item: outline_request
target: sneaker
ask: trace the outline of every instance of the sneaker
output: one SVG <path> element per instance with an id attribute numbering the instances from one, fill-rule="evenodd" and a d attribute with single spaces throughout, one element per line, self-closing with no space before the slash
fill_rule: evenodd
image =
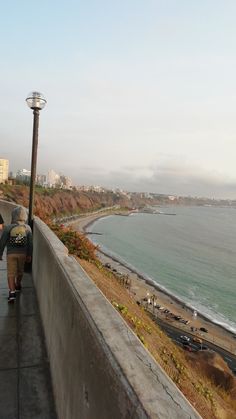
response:
<path id="1" fill-rule="evenodd" d="M 21 288 L 21 284 L 17 284 L 19 285 L 15 285 L 15 292 L 18 293 L 20 292 L 22 287 Z"/>
<path id="2" fill-rule="evenodd" d="M 9 291 L 8 303 L 14 303 L 14 302 L 16 298 L 16 293 L 13 291 Z"/>

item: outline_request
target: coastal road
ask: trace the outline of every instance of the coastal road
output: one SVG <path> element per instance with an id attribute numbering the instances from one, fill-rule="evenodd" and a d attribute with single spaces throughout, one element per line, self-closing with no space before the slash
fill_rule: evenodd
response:
<path id="1" fill-rule="evenodd" d="M 163 321 L 156 317 L 156 321 L 158 324 L 163 330 L 176 344 L 182 348 L 183 348 L 183 342 L 180 338 L 180 336 L 184 335 L 190 338 L 190 341 L 192 349 L 198 351 L 201 349 L 201 345 L 196 343 L 192 340 L 193 336 L 185 331 L 179 329 L 171 325 L 167 324 Z M 201 338 L 203 342 L 203 346 L 207 346 L 208 350 L 212 350 L 220 355 L 225 361 L 228 365 L 229 367 L 232 371 L 236 371 L 236 356 L 233 355 L 227 351 L 213 344 L 206 341 L 205 341 L 203 337 L 201 337 Z"/>

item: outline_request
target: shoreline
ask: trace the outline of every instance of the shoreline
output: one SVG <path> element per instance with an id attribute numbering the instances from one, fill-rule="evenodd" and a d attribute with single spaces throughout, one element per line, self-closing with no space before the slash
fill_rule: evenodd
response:
<path id="1" fill-rule="evenodd" d="M 224 348 L 235 354 L 236 352 L 236 339 L 234 339 L 236 332 L 231 330 L 231 326 L 223 325 L 212 319 L 203 313 L 203 314 L 196 308 L 186 303 L 166 289 L 144 274 L 135 269 L 136 268 L 123 261 L 106 251 L 99 249 L 98 251 L 99 255 L 98 256 L 103 264 L 109 263 L 122 274 L 129 274 L 132 284 L 132 291 L 136 300 L 142 300 L 148 293 L 155 296 L 161 305 L 190 322 L 190 326 L 184 326 L 178 322 L 175 321 L 171 322 L 167 315 L 163 316 L 164 313 L 160 312 L 160 318 L 168 324 L 172 324 L 179 329 L 190 333 L 190 327 L 193 326 L 197 328 L 201 327 L 205 327 L 208 329 L 208 333 L 201 334 L 201 339 L 206 341 L 213 342 L 217 345 Z M 88 233 L 88 227 L 92 225 L 97 220 L 113 214 L 104 212 L 103 214 L 92 214 L 69 224 L 74 228 L 84 234 Z M 193 313 L 195 309 L 197 312 L 197 318 L 193 318 Z"/>
<path id="2" fill-rule="evenodd" d="M 75 222 L 75 220 L 71 222 L 66 223 L 66 224 L 71 226 L 72 227 L 76 227 L 76 230 L 86 235 L 87 234 L 88 234 L 87 230 L 89 226 L 90 226 L 96 221 L 101 218 L 104 218 L 115 214 L 109 213 L 111 212 L 107 213 L 104 210 L 104 213 L 99 213 L 101 214 L 95 213 L 97 214 L 85 215 L 84 217 L 78 218 Z"/>
<path id="3" fill-rule="evenodd" d="M 174 300 L 177 304 L 181 304 L 187 310 L 191 311 L 192 314 L 196 310 L 199 318 L 212 323 L 218 327 L 222 328 L 225 332 L 225 330 L 233 335 L 236 335 L 236 331 L 228 329 L 232 326 L 228 328 L 220 323 L 216 320 L 214 320 L 203 313 L 202 313 L 195 307 L 189 304 L 184 301 L 179 297 L 175 295 L 164 287 L 159 284 L 147 276 L 125 262 L 103 250 L 99 249 L 98 248 L 98 252 L 102 254 L 108 258 L 112 261 L 117 263 L 125 268 L 130 271 L 131 274 L 135 274 L 145 282 L 148 286 L 153 287 L 157 291 L 164 294 Z"/>

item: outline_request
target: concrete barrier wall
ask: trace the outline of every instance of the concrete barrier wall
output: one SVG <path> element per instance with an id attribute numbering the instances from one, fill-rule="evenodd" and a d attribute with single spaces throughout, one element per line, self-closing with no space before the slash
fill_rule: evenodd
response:
<path id="1" fill-rule="evenodd" d="M 170 419 L 201 418 L 143 346 L 119 315 L 73 257 L 68 256 L 67 249 L 41 220 L 36 219 L 34 225 L 34 242 L 33 277 L 37 292 L 50 363 L 56 405 L 59 419 L 110 419 L 153 418 Z"/>

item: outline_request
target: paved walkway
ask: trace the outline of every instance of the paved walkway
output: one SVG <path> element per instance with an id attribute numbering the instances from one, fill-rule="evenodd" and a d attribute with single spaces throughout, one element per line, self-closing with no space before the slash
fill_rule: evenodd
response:
<path id="1" fill-rule="evenodd" d="M 7 301 L 8 293 L 6 265 L 6 257 L 4 254 L 4 260 L 0 262 L 0 419 L 56 419 L 49 367 L 42 329 L 37 301 L 31 277 L 28 273 L 24 275 L 22 291 L 14 304 L 9 305 Z"/>

